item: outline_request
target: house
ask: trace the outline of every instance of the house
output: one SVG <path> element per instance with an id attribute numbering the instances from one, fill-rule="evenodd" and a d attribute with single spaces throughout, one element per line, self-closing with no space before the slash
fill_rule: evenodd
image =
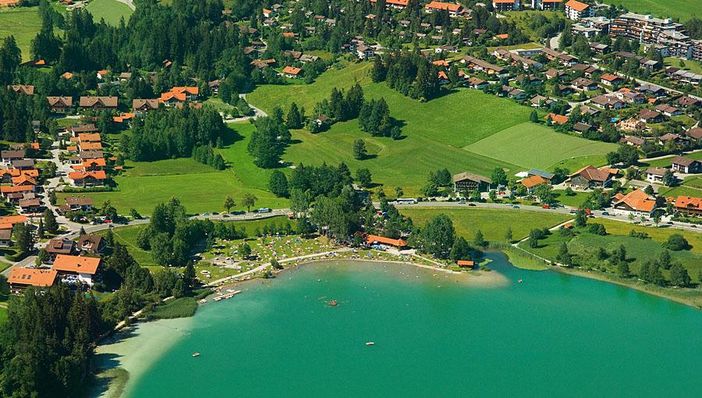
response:
<path id="1" fill-rule="evenodd" d="M 591 131 L 593 128 L 593 126 L 589 124 L 582 122 L 578 122 L 573 125 L 573 130 L 581 134 Z"/>
<path id="2" fill-rule="evenodd" d="M 565 13 L 568 18 L 572 20 L 579 20 L 583 18 L 592 16 L 593 12 L 592 8 L 588 4 L 575 0 L 569 0 L 565 5 Z"/>
<path id="3" fill-rule="evenodd" d="M 0 247 L 10 247 L 13 245 L 12 242 L 12 229 L 0 229 Z"/>
<path id="4" fill-rule="evenodd" d="M 695 127 L 686 131 L 685 133 L 689 138 L 699 142 L 702 138 L 702 128 L 700 127 Z"/>
<path id="5" fill-rule="evenodd" d="M 641 138 L 641 137 L 629 135 L 626 135 L 620 139 L 619 143 L 631 146 L 639 147 L 645 143 L 645 139 Z"/>
<path id="6" fill-rule="evenodd" d="M 100 254 L 104 251 L 106 244 L 105 240 L 101 236 L 92 234 L 84 234 L 79 237 L 77 243 L 77 249 L 81 251 L 82 253 L 96 255 Z"/>
<path id="7" fill-rule="evenodd" d="M 12 161 L 22 159 L 26 156 L 26 151 L 22 149 L 23 150 L 8 150 L 0 151 L 0 158 L 3 164 L 10 165 Z"/>
<path id="8" fill-rule="evenodd" d="M 93 202 L 92 198 L 86 197 L 71 197 L 65 197 L 65 204 L 70 211 L 91 211 L 93 208 Z"/>
<path id="9" fill-rule="evenodd" d="M 16 169 L 21 170 L 25 170 L 34 169 L 35 167 L 35 160 L 33 159 L 15 159 L 11 161 L 11 166 Z"/>
<path id="10" fill-rule="evenodd" d="M 40 213 L 43 208 L 40 198 L 32 198 L 30 199 L 25 199 L 19 200 L 18 204 L 22 212 L 26 214 L 33 214 Z"/>
<path id="11" fill-rule="evenodd" d="M 55 259 L 52 266 L 52 270 L 58 272 L 58 276 L 66 283 L 93 285 L 95 281 L 95 277 L 101 264 L 101 259 L 96 257 L 79 256 L 59 254 Z"/>
<path id="12" fill-rule="evenodd" d="M 553 103 L 554 101 L 550 98 L 539 95 L 535 95 L 534 97 L 530 99 L 531 106 L 534 107 L 547 107 Z"/>
<path id="13" fill-rule="evenodd" d="M 388 8 L 392 9 L 401 10 L 407 7 L 409 0 L 387 0 L 385 3 L 385 7 Z M 377 0 L 371 0 L 369 1 L 373 4 L 377 3 Z"/>
<path id="14" fill-rule="evenodd" d="M 35 86 L 31 85 L 24 85 L 18 84 L 20 85 L 12 85 L 8 86 L 9 89 L 14 92 L 18 94 L 30 96 L 34 94 Z"/>
<path id="15" fill-rule="evenodd" d="M 486 177 L 475 174 L 468 172 L 465 172 L 454 175 L 452 179 L 454 184 L 454 192 L 465 193 L 477 191 L 479 192 L 487 190 L 492 183 L 491 179 Z"/>
<path id="16" fill-rule="evenodd" d="M 616 171 L 605 167 L 599 169 L 590 165 L 581 169 L 569 176 L 570 184 L 572 186 L 584 189 L 593 188 L 601 188 L 610 185 L 612 181 L 612 177 L 616 175 Z"/>
<path id="17" fill-rule="evenodd" d="M 657 111 L 668 117 L 677 116 L 683 113 L 682 112 L 682 111 L 675 107 L 668 104 L 661 104 L 655 107 L 656 112 Z"/>
<path id="18" fill-rule="evenodd" d="M 303 69 L 291 66 L 286 66 L 282 71 L 282 75 L 287 78 L 297 78 L 301 76 L 302 70 Z"/>
<path id="19" fill-rule="evenodd" d="M 674 207 L 676 211 L 684 215 L 691 216 L 698 216 L 702 215 L 702 198 L 693 197 L 685 196 L 678 196 L 674 202 Z"/>
<path id="20" fill-rule="evenodd" d="M 437 1 L 432 1 L 425 5 L 425 12 L 432 13 L 438 11 L 448 11 L 450 17 L 455 17 L 463 14 L 464 10 L 462 5 L 454 3 L 443 2 Z"/>
<path id="21" fill-rule="evenodd" d="M 544 118 L 548 121 L 549 119 L 553 124 L 558 125 L 562 125 L 567 124 L 569 120 L 568 116 L 556 114 L 554 113 L 550 113 Z"/>
<path id="22" fill-rule="evenodd" d="M 375 56 L 375 51 L 373 47 L 369 46 L 362 42 L 359 42 L 356 47 L 356 54 L 358 58 L 362 60 L 371 58 Z"/>
<path id="23" fill-rule="evenodd" d="M 665 145 L 671 143 L 678 145 L 676 144 L 682 144 L 684 140 L 680 135 L 673 133 L 666 133 L 658 138 L 660 146 L 661 145 Z"/>
<path id="24" fill-rule="evenodd" d="M 607 86 L 612 87 L 620 85 L 624 83 L 624 79 L 616 75 L 609 73 L 604 73 L 601 77 L 601 82 L 602 84 Z"/>
<path id="25" fill-rule="evenodd" d="M 575 89 L 579 91 L 591 91 L 597 89 L 598 85 L 593 80 L 582 77 L 574 79 L 571 83 L 571 86 Z"/>
<path id="26" fill-rule="evenodd" d="M 149 111 L 158 109 L 160 104 L 159 99 L 133 99 L 132 104 L 132 108 L 135 113 L 141 113 Z"/>
<path id="27" fill-rule="evenodd" d="M 548 185 L 549 181 L 542 177 L 538 175 L 533 175 L 526 178 L 522 179 L 520 183 L 526 188 L 528 193 L 532 193 L 535 188 L 542 185 Z"/>
<path id="28" fill-rule="evenodd" d="M 638 114 L 638 120 L 645 123 L 656 123 L 662 121 L 662 114 L 654 110 L 646 109 L 642 109 Z"/>
<path id="29" fill-rule="evenodd" d="M 53 286 L 58 275 L 58 271 L 32 268 L 16 267 L 11 270 L 7 281 L 10 286 L 10 290 L 14 293 L 18 293 L 25 288 L 30 287 L 44 288 Z"/>
<path id="30" fill-rule="evenodd" d="M 472 260 L 459 260 L 455 263 L 461 268 L 467 268 L 471 269 L 475 268 L 475 262 Z"/>
<path id="31" fill-rule="evenodd" d="M 99 170 L 101 171 L 82 171 L 72 172 L 68 174 L 69 179 L 73 180 L 75 186 L 89 187 L 94 186 L 102 186 L 106 183 L 107 177 L 105 171 Z"/>
<path id="32" fill-rule="evenodd" d="M 54 113 L 68 113 L 71 111 L 73 104 L 73 98 L 68 96 L 50 96 L 46 97 L 50 111 Z"/>
<path id="33" fill-rule="evenodd" d="M 488 74 L 502 74 L 505 70 L 505 68 L 495 65 L 478 58 L 472 56 L 464 56 L 461 62 L 465 64 L 467 68 L 478 71 L 482 71 Z"/>
<path id="34" fill-rule="evenodd" d="M 468 85 L 470 88 L 477 89 L 482 89 L 490 85 L 489 84 L 488 82 L 482 79 L 475 77 L 470 77 L 468 80 Z"/>
<path id="35" fill-rule="evenodd" d="M 627 105 L 621 100 L 613 95 L 608 94 L 604 94 L 595 97 L 591 99 L 591 103 L 604 109 L 615 110 L 624 108 Z"/>
<path id="36" fill-rule="evenodd" d="M 671 169 L 675 172 L 679 172 L 687 174 L 696 173 L 702 172 L 702 162 L 685 157 L 677 156 L 672 159 Z"/>
<path id="37" fill-rule="evenodd" d="M 620 193 L 615 196 L 613 204 L 614 209 L 630 213 L 643 214 L 650 215 L 656 207 L 656 200 L 644 192 L 643 190 L 637 189 L 625 195 Z"/>
<path id="38" fill-rule="evenodd" d="M 532 9 L 547 10 L 554 10 L 558 9 L 563 2 L 563 0 L 532 0 L 531 5 Z"/>
<path id="39" fill-rule="evenodd" d="M 493 8 L 497 11 L 504 11 L 519 10 L 521 6 L 520 0 L 492 0 L 492 4 Z"/>
<path id="40" fill-rule="evenodd" d="M 72 166 L 76 170 L 89 171 L 95 171 L 104 170 L 107 166 L 105 158 L 97 158 L 95 159 L 86 159 L 79 165 Z"/>
<path id="41" fill-rule="evenodd" d="M 663 177 L 668 170 L 669 169 L 657 167 L 651 167 L 653 168 L 648 168 L 646 171 L 646 180 L 650 182 L 651 183 L 662 183 L 663 181 Z"/>
<path id="42" fill-rule="evenodd" d="M 69 239 L 61 238 L 50 239 L 45 248 L 48 255 L 47 264 L 52 264 L 58 255 L 72 255 L 77 254 L 76 245 L 74 241 Z"/>
<path id="43" fill-rule="evenodd" d="M 95 124 L 81 124 L 77 126 L 75 126 L 70 128 L 71 135 L 74 137 L 78 137 L 80 133 L 94 133 L 99 131 Z"/>
<path id="44" fill-rule="evenodd" d="M 106 110 L 117 109 L 118 103 L 118 97 L 114 96 L 81 96 L 79 99 L 79 107 L 83 109 Z"/>
<path id="45" fill-rule="evenodd" d="M 376 235 L 372 235 L 368 234 L 370 235 L 366 235 L 365 240 L 366 244 L 371 245 L 391 246 L 396 248 L 401 249 L 407 246 L 407 242 L 402 239 L 394 239 Z"/>
<path id="46" fill-rule="evenodd" d="M 171 106 L 178 103 L 183 103 L 187 101 L 193 101 L 198 99 L 199 95 L 199 88 L 196 86 L 186 86 L 184 87 L 174 87 L 170 90 L 161 94 L 159 101 L 167 106 Z"/>

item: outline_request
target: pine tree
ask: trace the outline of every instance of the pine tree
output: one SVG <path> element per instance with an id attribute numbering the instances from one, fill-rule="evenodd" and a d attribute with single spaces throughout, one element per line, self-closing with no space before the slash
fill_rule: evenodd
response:
<path id="1" fill-rule="evenodd" d="M 353 148 L 353 155 L 355 159 L 359 160 L 363 160 L 367 156 L 367 152 L 365 143 L 362 139 L 358 139 L 354 141 Z"/>
<path id="2" fill-rule="evenodd" d="M 304 125 L 304 121 L 301 113 L 296 103 L 294 101 L 290 107 L 286 120 L 286 124 L 289 129 L 301 129 Z"/>
<path id="3" fill-rule="evenodd" d="M 44 226 L 48 232 L 52 234 L 56 234 L 58 231 L 59 227 L 53 212 L 51 209 L 46 209 L 43 216 L 43 220 Z"/>

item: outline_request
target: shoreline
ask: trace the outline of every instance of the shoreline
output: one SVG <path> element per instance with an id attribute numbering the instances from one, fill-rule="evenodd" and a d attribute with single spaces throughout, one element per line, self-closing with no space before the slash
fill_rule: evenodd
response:
<path id="1" fill-rule="evenodd" d="M 117 331 L 95 348 L 95 365 L 94 382 L 90 389 L 90 397 L 116 398 L 123 397 L 156 360 L 195 326 L 194 316 L 180 318 L 150 320 L 136 319 L 132 324 Z M 294 271 L 303 266 L 314 265 L 321 263 L 351 262 L 384 264 L 414 267 L 426 272 L 435 271 L 434 278 L 441 272 L 448 277 L 461 277 L 462 281 L 471 287 L 482 287 L 489 288 L 502 286 L 508 283 L 507 278 L 497 271 L 456 271 L 432 265 L 423 264 L 417 261 L 386 258 L 381 257 L 399 257 L 393 253 L 378 252 L 376 257 L 364 258 L 350 256 L 322 254 L 315 258 L 306 258 L 297 262 L 288 262 L 286 267 L 273 273 L 275 277 L 284 275 L 287 271 Z M 217 286 L 207 298 L 207 303 L 198 303 L 198 309 L 205 304 L 215 304 L 210 298 L 226 289 L 252 282 L 260 282 L 266 280 L 258 273 L 246 274 L 244 279 L 232 279 Z"/>
<path id="2" fill-rule="evenodd" d="M 675 290 L 671 288 L 664 288 L 648 284 L 643 284 L 637 279 L 633 279 L 623 280 L 613 276 L 597 271 L 561 267 L 557 266 L 551 266 L 545 270 L 563 274 L 595 280 L 624 287 L 657 297 L 688 306 L 698 310 L 702 310 L 702 294 L 695 297 L 686 297 L 677 295 L 672 292 L 678 291 L 683 292 L 688 291 L 693 292 L 693 290 L 683 288 Z"/>

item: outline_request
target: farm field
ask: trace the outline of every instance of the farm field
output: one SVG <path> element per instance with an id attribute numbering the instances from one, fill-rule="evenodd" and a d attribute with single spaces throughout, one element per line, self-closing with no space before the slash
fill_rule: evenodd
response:
<path id="1" fill-rule="evenodd" d="M 546 169 L 551 169 L 561 163 L 565 158 L 571 166 L 578 165 L 575 169 L 593 163 L 598 166 L 606 162 L 605 155 L 609 152 L 616 150 L 616 145 L 607 143 L 587 140 L 562 133 L 558 133 L 546 126 L 529 122 L 524 122 L 494 134 L 465 148 L 470 151 L 500 160 L 507 160 L 519 166 L 526 168 L 536 167 Z"/>
<path id="2" fill-rule="evenodd" d="M 124 18 L 125 22 L 126 23 L 133 12 L 127 5 L 116 0 L 91 0 L 88 4 L 86 8 L 93 16 L 93 19 L 97 22 L 104 18 L 106 23 L 114 26 L 118 26 L 121 18 Z"/>
<path id="3" fill-rule="evenodd" d="M 604 0 L 603 3 L 621 6 L 633 12 L 644 14 L 650 14 L 664 18 L 677 18 L 684 21 L 693 17 L 698 17 L 702 16 L 702 2 L 698 1 L 680 0 Z"/>
<path id="4" fill-rule="evenodd" d="M 41 20 L 38 11 L 38 7 L 20 7 L 11 9 L 0 9 L 0 40 L 13 34 L 18 46 L 22 52 L 22 58 L 25 62 L 30 59 L 30 48 L 31 42 L 41 28 Z"/>
<path id="5" fill-rule="evenodd" d="M 531 229 L 536 228 L 552 227 L 570 219 L 568 215 L 557 213 L 551 213 L 509 209 L 465 208 L 467 209 L 429 208 L 403 208 L 399 211 L 404 215 L 412 218 L 415 225 L 422 226 L 430 219 L 440 214 L 447 214 L 453 222 L 457 234 L 469 240 L 473 239 L 478 229 L 482 232 L 486 240 L 501 242 L 505 242 L 505 235 L 509 227 L 511 227 L 514 240 L 520 240 L 528 235 Z"/>
<path id="6" fill-rule="evenodd" d="M 310 112 L 318 101 L 329 96 L 334 87 L 347 88 L 357 82 L 363 86 L 366 98 L 386 98 L 392 116 L 402 123 L 403 140 L 396 141 L 383 137 L 374 137 L 360 131 L 357 120 L 334 124 L 329 131 L 313 134 L 305 130 L 293 131 L 294 144 L 289 147 L 283 158 L 288 162 L 310 164 L 346 162 L 352 170 L 364 167 L 372 171 L 374 182 L 387 188 L 402 187 L 406 195 L 419 195 L 429 172 L 446 167 L 453 173 L 469 171 L 489 176 L 494 168 L 501 167 L 512 173 L 525 168 L 565 165 L 572 169 L 591 163 L 604 163 L 604 156 L 613 146 L 557 133 L 544 126 L 527 123 L 531 109 L 508 100 L 485 94 L 475 90 L 461 89 L 431 101 L 422 103 L 408 98 L 380 83 L 372 83 L 368 76 L 371 65 L 367 63 L 355 63 L 340 69 L 335 67 L 324 73 L 312 85 L 261 86 L 246 97 L 250 103 L 270 113 L 276 105 L 286 111 L 293 101 Z M 353 141 L 359 138 L 365 139 L 370 158 L 362 161 L 353 159 L 352 152 Z M 509 142 L 509 148 L 497 148 L 496 153 L 492 150 L 504 140 L 491 144 L 489 140 L 494 136 L 502 137 Z M 479 152 L 472 149 L 471 145 L 477 145 Z M 547 141 L 546 148 L 539 139 Z M 499 118 L 495 113 L 499 109 Z"/>
<path id="7" fill-rule="evenodd" d="M 125 173 L 114 178 L 119 190 L 114 192 L 82 193 L 80 195 L 91 196 L 97 205 L 109 200 L 121 213 L 126 214 L 133 208 L 145 215 L 149 215 L 157 204 L 168 200 L 172 197 L 178 197 L 190 213 L 221 211 L 225 197 L 230 194 L 238 204 L 245 193 L 251 193 L 257 197 L 256 207 L 282 208 L 287 206 L 287 200 L 276 197 L 266 190 L 269 175 L 271 171 L 259 169 L 253 165 L 252 161 L 246 150 L 246 141 L 253 128 L 249 123 L 234 126 L 235 136 L 233 143 L 220 150 L 230 167 L 221 172 L 189 158 L 163 160 L 152 162 L 127 162 Z M 76 194 L 60 193 L 58 197 L 60 202 L 64 197 Z M 241 206 L 237 205 L 235 209 L 242 210 Z"/>

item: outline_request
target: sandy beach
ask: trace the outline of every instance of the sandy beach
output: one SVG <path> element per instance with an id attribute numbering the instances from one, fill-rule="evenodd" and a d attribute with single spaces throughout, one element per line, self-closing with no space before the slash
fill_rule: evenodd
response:
<path id="1" fill-rule="evenodd" d="M 130 386 L 165 352 L 183 337 L 189 333 L 193 322 L 193 318 L 180 318 L 145 322 L 141 322 L 120 332 L 105 340 L 96 349 L 95 357 L 97 368 L 103 370 L 98 377 L 98 386 L 91 396 L 105 398 L 116 398 L 128 393 Z"/>

